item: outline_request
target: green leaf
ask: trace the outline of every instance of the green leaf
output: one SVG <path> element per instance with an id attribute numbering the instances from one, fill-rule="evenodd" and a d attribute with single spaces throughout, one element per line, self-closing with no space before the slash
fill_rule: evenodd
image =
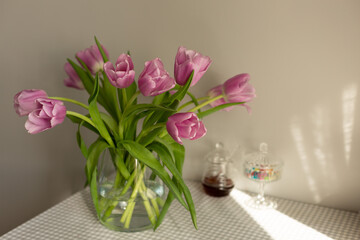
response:
<path id="1" fill-rule="evenodd" d="M 86 90 L 90 95 L 93 89 L 93 84 L 94 86 L 93 80 L 89 76 L 86 71 L 85 71 L 79 66 L 71 60 L 69 59 L 67 59 L 67 60 L 73 68 L 81 80 Z"/>
<path id="2" fill-rule="evenodd" d="M 169 109 L 173 109 L 173 111 L 172 112 L 168 111 L 168 112 L 161 111 L 155 112 L 150 115 L 144 120 L 143 125 L 143 129 L 146 128 L 147 128 L 156 123 L 166 122 L 169 116 L 171 116 L 176 110 L 178 106 L 179 102 L 179 100 L 174 100 L 172 104 L 168 106 Z"/>
<path id="3" fill-rule="evenodd" d="M 178 100 L 181 101 L 185 96 L 191 84 L 193 78 L 194 72 L 194 70 L 189 77 L 188 80 L 184 86 L 180 87 L 180 89 L 174 94 L 170 97 L 170 104 L 168 104 L 168 105 L 172 104 L 174 100 Z"/>
<path id="4" fill-rule="evenodd" d="M 187 209 L 189 209 L 188 208 L 178 189 L 174 183 L 171 179 L 169 175 L 160 163 L 154 156 L 151 152 L 142 145 L 133 141 L 127 140 L 125 140 L 121 142 L 121 143 L 124 147 L 132 156 L 140 161 L 146 165 L 154 171 L 162 180 L 167 186 L 169 189 L 183 206 Z"/>
<path id="5" fill-rule="evenodd" d="M 77 74 L 81 80 L 86 90 L 89 94 L 90 95 L 92 94 L 94 86 L 94 79 L 91 74 L 92 73 L 88 73 L 83 69 L 71 60 L 69 59 L 67 59 L 68 61 L 74 69 Z M 102 95 L 99 95 L 98 98 L 98 102 L 108 111 L 109 109 Z"/>
<path id="6" fill-rule="evenodd" d="M 81 132 L 80 131 L 81 127 L 84 123 L 84 122 L 83 120 L 80 124 L 79 122 L 78 128 L 77 135 L 76 133 L 77 138 L 77 142 L 80 149 L 86 160 L 88 157 L 88 151 L 86 145 L 81 136 Z"/>
<path id="7" fill-rule="evenodd" d="M 124 154 L 120 154 L 119 150 L 117 149 L 115 157 L 115 163 L 118 169 L 118 170 L 125 179 L 129 179 L 130 175 L 130 174 L 124 162 Z"/>
<path id="8" fill-rule="evenodd" d="M 106 55 L 100 43 L 96 37 L 95 35 L 94 37 L 96 44 L 97 45 L 103 59 L 103 60 L 105 64 L 108 60 Z"/>
<path id="9" fill-rule="evenodd" d="M 170 144 L 172 146 L 172 150 L 175 158 L 175 162 L 176 166 L 180 173 L 182 173 L 182 169 L 184 161 L 185 154 L 185 150 L 184 146 L 175 142 Z M 160 214 L 154 227 L 154 231 L 155 230 L 159 227 L 163 220 L 174 198 L 173 194 L 170 191 Z M 169 135 L 167 135 L 163 138 L 167 139 L 169 137 L 172 139 Z M 173 176 L 174 183 L 176 181 Z"/>
<path id="10" fill-rule="evenodd" d="M 70 115 L 66 115 L 66 117 L 70 119 L 73 123 L 78 124 L 84 121 L 82 120 L 84 119 L 79 118 L 75 116 Z M 86 122 L 84 122 L 83 125 L 85 127 L 97 134 L 99 134 L 98 130 L 88 123 Z"/>
<path id="11" fill-rule="evenodd" d="M 182 175 L 182 171 L 185 158 L 185 149 L 183 145 L 179 144 L 176 142 L 172 143 L 171 144 L 171 145 L 175 159 L 175 163 L 177 167 L 177 168 L 180 172 Z"/>
<path id="12" fill-rule="evenodd" d="M 159 105 L 168 99 L 170 95 L 169 91 L 165 92 L 159 95 L 155 96 L 152 103 L 156 105 Z"/>
<path id="13" fill-rule="evenodd" d="M 92 174 L 92 179 L 90 183 L 90 191 L 94 205 L 95 209 L 99 218 L 100 215 L 100 209 L 98 203 L 98 199 L 97 182 L 97 170 L 95 169 Z"/>
<path id="14" fill-rule="evenodd" d="M 163 206 L 161 211 L 159 217 L 158 217 L 154 227 L 154 231 L 160 226 L 168 210 L 171 205 L 172 201 L 175 199 L 174 195 L 170 192 L 169 192 L 166 200 L 164 205 Z"/>
<path id="15" fill-rule="evenodd" d="M 197 106 L 199 105 L 199 104 L 196 98 L 193 94 L 188 91 L 187 94 L 188 95 L 189 95 L 192 100 L 192 101 L 196 107 Z M 198 109 L 199 114 L 201 111 L 201 109 Z"/>
<path id="16" fill-rule="evenodd" d="M 124 113 L 124 117 L 127 117 L 133 114 L 136 114 L 140 112 L 150 110 L 166 112 L 175 112 L 175 110 L 170 108 L 164 107 L 158 105 L 150 104 L 136 104 L 138 105 L 133 105 L 129 107 L 127 107 Z"/>
<path id="17" fill-rule="evenodd" d="M 159 127 L 154 129 L 147 134 L 143 137 L 139 139 L 137 139 L 137 143 L 138 141 L 141 145 L 146 146 L 153 142 L 156 137 L 165 129 L 164 125 L 163 127 Z"/>
<path id="18" fill-rule="evenodd" d="M 120 137 L 118 135 L 118 126 L 116 121 L 110 116 L 105 113 L 101 112 L 100 113 L 101 118 L 103 121 L 108 127 L 112 132 L 113 135 L 116 136 L 115 139 L 120 140 L 116 138 Z"/>
<path id="19" fill-rule="evenodd" d="M 108 111 L 110 110 L 107 111 L 116 119 L 119 120 L 121 116 L 118 104 L 117 97 L 117 90 L 110 82 L 105 72 L 102 72 L 103 78 L 103 85 L 102 94 L 106 97 L 104 98 L 107 104 L 110 108 L 112 110 Z"/>
<path id="20" fill-rule="evenodd" d="M 183 191 L 186 200 L 189 207 L 190 212 L 194 226 L 197 228 L 195 208 L 191 194 L 183 179 L 182 180 L 182 175 L 177 168 L 172 158 L 170 153 L 172 150 L 167 148 L 166 146 L 158 142 L 153 142 L 150 146 L 149 144 L 149 149 L 153 150 L 157 153 L 164 164 L 169 170 L 180 186 Z"/>
<path id="21" fill-rule="evenodd" d="M 175 158 L 172 147 L 169 141 L 167 141 L 159 137 L 157 137 L 154 139 L 157 143 L 158 142 L 163 145 L 164 145 L 170 154 L 172 159 L 175 161 Z"/>
<path id="22" fill-rule="evenodd" d="M 157 114 L 156 115 L 154 111 L 152 112 L 144 119 L 142 127 L 144 129 L 149 127 L 155 123 L 161 118 L 163 113 L 161 112 Z"/>
<path id="23" fill-rule="evenodd" d="M 120 117 L 120 111 L 118 106 L 117 103 L 116 89 L 109 81 L 105 73 L 106 72 L 102 72 L 104 81 L 103 82 L 103 88 L 101 92 L 100 96 L 103 96 L 107 106 L 109 107 L 105 109 L 110 113 L 111 117 L 112 116 L 119 121 Z M 100 43 L 96 37 L 95 35 L 94 39 L 103 59 L 104 63 L 108 62 L 108 59 Z"/>
<path id="24" fill-rule="evenodd" d="M 95 169 L 97 165 L 100 154 L 106 149 L 110 147 L 109 146 L 106 142 L 101 139 L 98 139 L 90 146 L 88 152 L 88 156 L 86 164 L 86 173 L 88 180 L 89 183 L 91 183 L 91 179 L 93 172 Z"/>
<path id="25" fill-rule="evenodd" d="M 220 105 L 217 106 L 210 109 L 197 114 L 198 117 L 201 118 L 202 118 L 216 112 L 220 110 L 228 107 L 237 105 L 246 103 L 244 102 L 239 102 L 235 103 L 228 103 Z"/>
<path id="26" fill-rule="evenodd" d="M 89 101 L 89 112 L 92 120 L 97 127 L 101 136 L 106 140 L 111 147 L 115 147 L 115 146 L 111 137 L 102 119 L 97 106 L 97 97 L 99 93 L 99 78 L 97 73 L 95 80 L 94 89 L 92 94 L 89 98 L 88 103 Z"/>

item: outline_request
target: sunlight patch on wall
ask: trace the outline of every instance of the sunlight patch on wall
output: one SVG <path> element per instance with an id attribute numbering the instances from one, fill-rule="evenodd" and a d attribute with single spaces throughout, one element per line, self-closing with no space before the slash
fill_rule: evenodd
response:
<path id="1" fill-rule="evenodd" d="M 319 167 L 317 168 L 321 173 L 323 179 L 326 179 L 327 183 L 331 183 L 324 186 L 330 190 L 334 188 L 334 186 L 338 185 L 337 173 L 334 167 L 333 160 L 333 155 L 331 149 L 332 149 L 329 145 L 331 142 L 329 137 L 331 122 L 329 111 L 328 113 L 326 106 L 320 104 L 315 106 L 310 116 L 313 127 L 312 131 L 314 139 L 314 148 L 313 153 Z"/>
<path id="2" fill-rule="evenodd" d="M 303 134 L 298 124 L 294 121 L 291 125 L 291 132 L 294 140 L 295 146 L 299 156 L 300 162 L 301 160 L 301 165 L 305 174 L 306 178 L 309 188 L 312 193 L 315 202 L 318 203 L 321 201 L 321 196 L 320 198 L 319 192 L 317 188 L 316 183 L 313 177 L 312 178 L 310 167 L 307 153 L 305 149 L 304 139 Z"/>
<path id="3" fill-rule="evenodd" d="M 354 124 L 355 102 L 357 94 L 357 85 L 353 84 L 348 86 L 343 90 L 342 99 L 343 121 L 344 146 L 345 159 L 347 166 L 349 166 L 351 153 L 351 147 L 352 139 Z"/>
<path id="4" fill-rule="evenodd" d="M 327 168 L 326 156 L 323 150 L 325 145 L 324 142 L 325 142 L 324 137 L 324 123 L 325 125 L 324 118 L 325 120 L 324 113 L 324 109 L 320 106 L 316 106 L 312 115 L 311 116 L 312 122 L 314 126 L 314 130 L 313 132 L 315 144 L 314 154 L 321 168 L 320 168 L 324 177 L 326 174 L 326 166 Z"/>
<path id="5" fill-rule="evenodd" d="M 329 240 L 333 240 L 333 239 L 302 223 L 278 211 L 273 209 L 261 210 L 254 209 L 245 205 L 244 202 L 251 197 L 250 196 L 234 188 L 230 194 L 230 195 L 254 220 L 264 230 L 275 240 L 301 240 L 306 239 Z"/>

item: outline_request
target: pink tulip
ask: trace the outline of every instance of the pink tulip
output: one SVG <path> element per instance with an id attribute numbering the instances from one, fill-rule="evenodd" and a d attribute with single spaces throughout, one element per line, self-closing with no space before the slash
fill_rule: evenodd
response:
<path id="1" fill-rule="evenodd" d="M 18 92 L 14 97 L 14 106 L 16 113 L 20 116 L 25 116 L 27 115 L 34 110 L 38 108 L 38 104 L 36 103 L 36 99 L 40 98 L 44 98 L 48 96 L 47 95 L 45 91 L 36 89 L 29 89 Z"/>
<path id="2" fill-rule="evenodd" d="M 213 107 L 223 104 L 227 103 L 244 102 L 250 102 L 255 96 L 256 98 L 255 92 L 255 88 L 247 82 L 250 80 L 250 75 L 245 73 L 244 74 L 240 74 L 233 77 L 229 79 L 222 85 L 217 86 L 208 91 L 208 96 L 213 98 L 222 94 L 224 95 L 224 97 L 209 104 Z M 240 105 L 247 108 L 248 112 L 252 112 L 250 108 L 247 104 Z M 222 110 L 229 111 L 234 107 L 229 107 Z"/>
<path id="3" fill-rule="evenodd" d="M 62 123 L 66 115 L 66 109 L 62 101 L 44 98 L 40 98 L 36 100 L 37 105 L 38 103 L 39 108 L 33 111 L 28 115 L 28 119 L 25 124 L 25 128 L 27 129 L 30 134 L 35 134 L 46 130 L 52 128 L 57 125 Z"/>
<path id="4" fill-rule="evenodd" d="M 158 57 L 153 60 L 145 62 L 145 67 L 139 77 L 138 83 L 139 89 L 144 96 L 155 96 L 165 92 L 173 88 L 176 84 L 174 79 L 170 77 L 168 73 L 164 68 L 162 61 Z"/>
<path id="5" fill-rule="evenodd" d="M 83 61 L 88 68 L 91 72 L 92 74 L 96 74 L 98 71 L 103 70 L 104 61 L 98 48 L 97 45 L 92 45 L 92 46 L 76 53 L 76 56 Z M 107 57 L 109 57 L 108 53 L 104 46 L 102 46 L 103 49 Z"/>
<path id="6" fill-rule="evenodd" d="M 207 131 L 202 121 L 200 121 L 196 114 L 192 112 L 187 112 L 185 113 L 177 113 L 169 117 L 167 122 L 166 124 L 167 130 L 170 135 L 174 140 L 180 144 L 183 144 L 181 138 L 184 138 L 192 140 L 198 139 L 202 137 L 206 134 Z"/>
<path id="7" fill-rule="evenodd" d="M 126 54 L 121 54 L 118 58 L 115 65 L 116 69 L 111 62 L 106 62 L 104 65 L 104 70 L 109 80 L 112 85 L 118 88 L 126 88 L 132 84 L 134 80 L 135 75 L 134 66 L 132 60 L 130 56 Z"/>
<path id="8" fill-rule="evenodd" d="M 240 74 L 233 77 L 228 80 L 223 84 L 224 92 L 225 95 L 228 102 L 250 102 L 255 96 L 256 98 L 255 92 L 255 88 L 247 82 L 250 80 L 250 75 L 245 73 L 244 74 Z"/>
<path id="9" fill-rule="evenodd" d="M 74 69 L 73 68 L 70 63 L 65 63 L 64 68 L 65 71 L 69 77 L 70 78 L 64 79 L 64 84 L 68 87 L 70 87 L 75 88 L 80 90 L 85 88 L 84 87 L 83 84 L 81 80 Z"/>
<path id="10" fill-rule="evenodd" d="M 205 73 L 212 62 L 210 58 L 192 50 L 188 50 L 184 47 L 180 46 L 178 50 L 175 60 L 174 73 L 177 84 L 181 85 L 185 85 L 193 70 L 194 70 L 194 75 L 192 81 L 191 86 L 195 85 Z"/>

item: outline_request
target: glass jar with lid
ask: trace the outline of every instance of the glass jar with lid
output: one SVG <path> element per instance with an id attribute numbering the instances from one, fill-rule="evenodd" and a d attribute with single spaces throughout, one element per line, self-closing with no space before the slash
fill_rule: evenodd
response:
<path id="1" fill-rule="evenodd" d="M 230 193 L 234 186 L 233 182 L 229 175 L 228 165 L 230 156 L 229 152 L 225 149 L 223 144 L 220 142 L 215 144 L 215 149 L 205 156 L 206 164 L 202 178 L 202 183 L 205 193 L 211 196 L 218 197 L 226 196 Z"/>

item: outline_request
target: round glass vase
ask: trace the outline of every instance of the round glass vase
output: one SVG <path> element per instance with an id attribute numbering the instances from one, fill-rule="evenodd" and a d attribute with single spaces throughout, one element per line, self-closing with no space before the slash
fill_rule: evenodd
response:
<path id="1" fill-rule="evenodd" d="M 112 230 L 124 232 L 134 232 L 141 231 L 152 228 L 155 223 L 165 201 L 165 190 L 163 182 L 144 165 L 137 160 L 129 157 L 125 163 L 130 174 L 126 179 L 121 172 L 116 166 L 117 158 L 115 151 L 105 150 L 99 160 L 98 165 L 98 176 L 97 180 L 98 200 L 99 209 L 98 217 L 101 223 L 106 227 Z"/>

